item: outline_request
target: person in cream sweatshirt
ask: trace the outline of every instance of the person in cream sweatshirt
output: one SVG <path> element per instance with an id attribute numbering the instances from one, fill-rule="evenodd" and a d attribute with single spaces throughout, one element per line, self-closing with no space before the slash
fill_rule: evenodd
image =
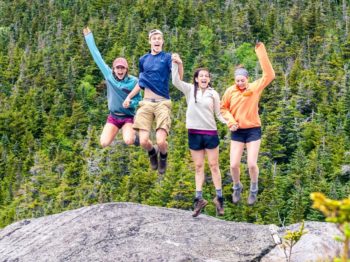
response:
<path id="1" fill-rule="evenodd" d="M 173 85 L 185 95 L 187 104 L 186 119 L 186 127 L 188 130 L 188 142 L 192 158 L 195 165 L 196 196 L 194 202 L 194 210 L 193 217 L 198 216 L 203 208 L 209 203 L 202 197 L 202 188 L 205 180 L 204 167 L 205 155 L 207 155 L 209 165 L 211 170 L 212 178 L 216 191 L 216 197 L 213 199 L 218 215 L 224 215 L 221 175 L 219 167 L 219 140 L 215 117 L 225 124 L 227 123 L 220 113 L 220 100 L 219 95 L 211 86 L 210 82 L 211 78 L 209 70 L 205 68 L 198 68 L 195 72 L 193 78 L 193 84 L 187 83 L 180 79 L 179 70 L 182 71 L 182 61 L 178 54 L 172 54 L 172 79 Z"/>

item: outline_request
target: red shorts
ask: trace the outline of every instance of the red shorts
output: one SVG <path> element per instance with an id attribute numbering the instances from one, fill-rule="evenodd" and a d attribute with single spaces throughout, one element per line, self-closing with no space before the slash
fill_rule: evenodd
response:
<path id="1" fill-rule="evenodd" d="M 130 116 L 122 117 L 110 114 L 107 118 L 107 123 L 110 123 L 116 126 L 120 129 L 125 125 L 123 124 L 130 123 L 134 124 L 134 117 Z"/>

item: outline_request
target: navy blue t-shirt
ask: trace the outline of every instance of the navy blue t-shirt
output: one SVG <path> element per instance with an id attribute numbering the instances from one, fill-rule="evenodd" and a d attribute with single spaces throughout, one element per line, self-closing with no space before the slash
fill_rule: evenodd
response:
<path id="1" fill-rule="evenodd" d="M 167 53 L 163 51 L 155 55 L 148 53 L 143 56 L 139 59 L 139 86 L 143 89 L 147 87 L 156 94 L 168 99 L 170 98 L 169 93 L 169 81 L 171 70 L 171 66 L 172 62 L 171 57 L 171 53 Z"/>

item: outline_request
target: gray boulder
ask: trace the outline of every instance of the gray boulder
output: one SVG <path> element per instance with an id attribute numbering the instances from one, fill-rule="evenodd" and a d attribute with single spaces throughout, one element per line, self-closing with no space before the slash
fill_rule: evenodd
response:
<path id="1" fill-rule="evenodd" d="M 332 259 L 341 253 L 342 249 L 342 244 L 334 239 L 336 235 L 340 236 L 342 235 L 335 224 L 320 222 L 307 222 L 305 225 L 306 234 L 302 236 L 292 249 L 291 262 L 320 261 L 333 261 Z M 282 245 L 278 245 L 261 260 L 261 262 L 276 262 L 285 261 L 285 257 L 284 250 Z M 297 231 L 299 230 L 301 224 L 295 224 L 288 226 L 285 230 L 279 229 L 277 233 L 282 240 L 286 230 Z M 289 254 L 289 249 L 287 249 L 287 254 Z"/>
<path id="2" fill-rule="evenodd" d="M 221 261 L 273 261 L 264 259 L 274 250 L 276 244 L 271 235 L 269 226 L 224 221 L 213 217 L 202 215 L 192 219 L 191 212 L 182 210 L 148 206 L 130 203 L 110 203 L 81 208 L 45 217 L 17 222 L 8 226 L 0 231 L 0 262 L 61 261 L 204 261 L 208 262 Z M 328 235 L 324 237 L 315 238 L 315 242 L 330 240 Z M 325 226 L 315 224 L 315 230 Z M 273 254 L 274 258 L 278 257 L 277 253 Z M 317 250 L 318 255 L 323 251 Z"/>

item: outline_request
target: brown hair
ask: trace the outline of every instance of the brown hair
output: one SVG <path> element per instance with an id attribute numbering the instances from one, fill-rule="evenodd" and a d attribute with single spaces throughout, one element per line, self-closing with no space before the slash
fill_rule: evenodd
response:
<path id="1" fill-rule="evenodd" d="M 208 68 L 197 68 L 194 73 L 193 78 L 194 89 L 194 93 L 195 103 L 197 103 L 196 95 L 197 95 L 198 86 L 198 82 L 196 82 L 196 77 L 197 79 L 200 71 L 205 71 L 209 73 L 209 77 L 211 78 L 211 76 L 210 72 Z M 210 83 L 210 81 L 208 85 L 210 87 L 212 87 Z"/>

